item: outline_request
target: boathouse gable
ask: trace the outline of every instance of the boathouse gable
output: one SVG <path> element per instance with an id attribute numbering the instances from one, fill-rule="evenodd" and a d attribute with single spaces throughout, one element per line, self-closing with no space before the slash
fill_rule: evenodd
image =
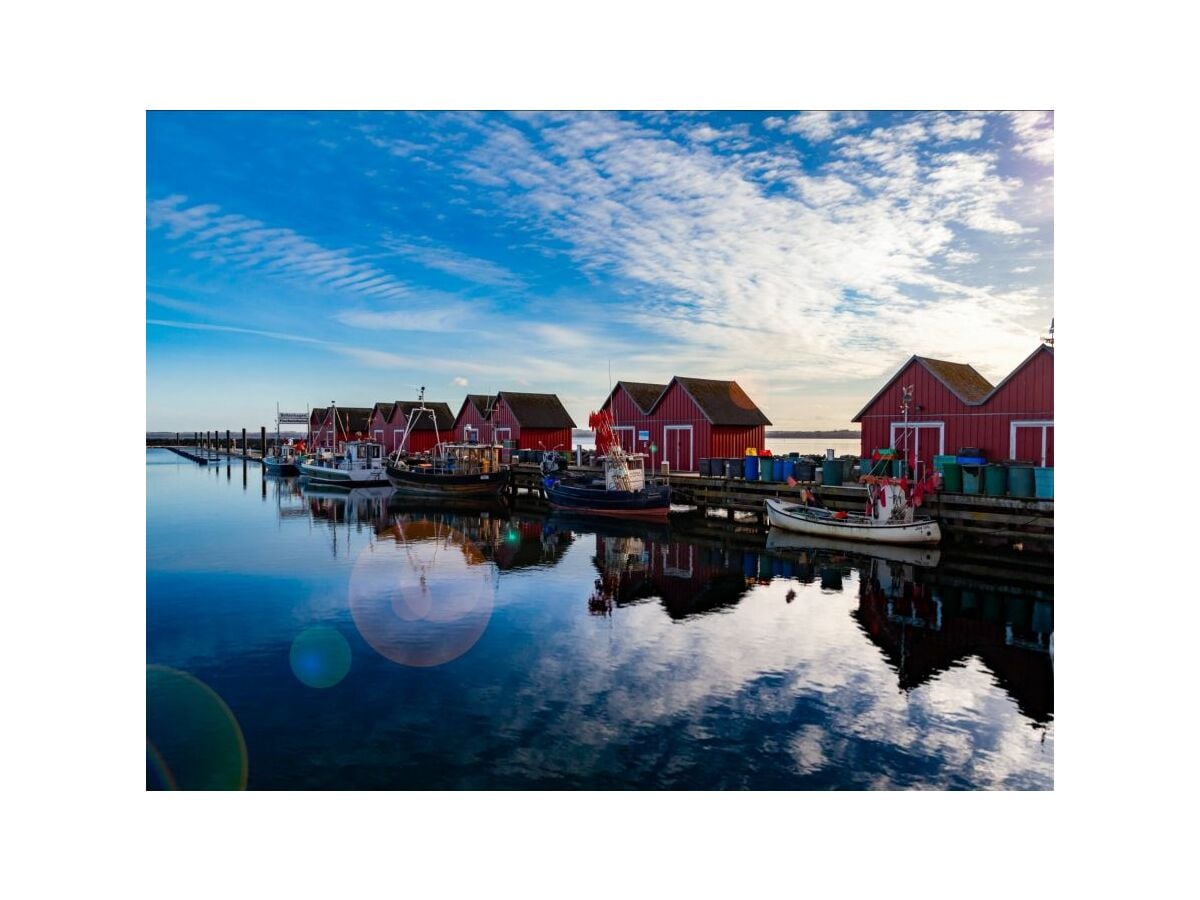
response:
<path id="1" fill-rule="evenodd" d="M 772 424 L 736 381 L 703 379 L 675 376 L 667 385 L 619 381 L 601 408 L 612 413 L 617 434 L 624 449 L 649 454 L 651 466 L 667 461 L 672 471 L 689 472 L 698 470 L 700 459 L 715 457 L 741 457 L 748 447 L 762 448 L 765 440 L 765 426 Z"/>
<path id="2" fill-rule="evenodd" d="M 486 443 L 492 440 L 489 418 L 490 411 L 496 399 L 495 395 L 467 394 L 455 419 L 453 428 L 456 441 L 467 443 Z"/>
<path id="3" fill-rule="evenodd" d="M 893 446 L 920 463 L 919 476 L 931 472 L 934 455 L 954 455 L 961 449 L 978 448 L 989 460 L 1020 459 L 1047 466 L 1053 465 L 1053 351 L 1041 346 L 995 387 L 969 365 L 913 355 L 851 421 L 861 424 L 861 455 L 869 458 L 874 450 Z M 901 407 L 905 387 L 913 388 L 906 421 Z"/>
<path id="4" fill-rule="evenodd" d="M 516 441 L 516 449 L 569 449 L 572 444 L 572 431 L 576 426 L 557 395 L 500 391 L 488 417 L 495 441 L 500 442 L 507 440 Z"/>
<path id="5" fill-rule="evenodd" d="M 413 423 L 412 432 L 405 443 L 405 452 L 420 453 L 431 451 L 439 441 L 453 441 L 455 421 L 454 416 L 448 404 L 444 402 L 425 402 L 425 406 L 432 414 L 420 414 Z M 403 439 L 411 413 L 422 404 L 418 401 L 397 401 L 393 407 L 389 421 L 388 428 L 395 443 L 390 452 L 394 452 Z"/>
<path id="6" fill-rule="evenodd" d="M 618 381 L 601 407 L 601 411 L 606 411 L 612 416 L 614 432 L 625 452 L 649 452 L 651 425 L 652 421 L 651 412 L 657 400 L 667 388 L 668 384 L 661 384 Z M 646 440 L 638 440 L 641 433 L 648 435 Z"/>

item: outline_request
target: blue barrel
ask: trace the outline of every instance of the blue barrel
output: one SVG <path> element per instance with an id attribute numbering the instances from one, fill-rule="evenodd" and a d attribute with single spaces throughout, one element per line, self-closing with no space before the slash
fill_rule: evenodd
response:
<path id="1" fill-rule="evenodd" d="M 785 481 L 784 468 L 785 458 L 781 457 L 775 457 L 773 460 L 773 481 L 777 482 L 781 482 Z"/>
<path id="2" fill-rule="evenodd" d="M 975 494 L 982 493 L 983 485 L 982 466 L 976 465 L 965 465 L 961 465 L 963 484 L 963 492 L 969 494 Z"/>
<path id="3" fill-rule="evenodd" d="M 757 570 L 757 555 L 751 552 L 746 552 L 743 557 L 742 567 L 743 577 L 752 579 L 756 576 Z"/>
<path id="4" fill-rule="evenodd" d="M 790 478 L 795 479 L 796 471 L 796 459 L 789 457 L 782 460 L 783 464 L 782 476 L 781 480 L 786 482 Z"/>
<path id="5" fill-rule="evenodd" d="M 756 456 L 747 456 L 743 458 L 744 476 L 745 480 L 750 481 L 757 481 L 759 478 L 759 458 Z"/>
<path id="6" fill-rule="evenodd" d="M 1009 466 L 1008 471 L 1008 495 L 1015 497 L 1035 497 L 1034 482 L 1034 467 L 1022 466 Z"/>
<path id="7" fill-rule="evenodd" d="M 1034 469 L 1035 491 L 1036 498 L 1053 499 L 1053 467 L 1040 467 Z"/>
<path id="8" fill-rule="evenodd" d="M 815 480 L 815 464 L 810 460 L 797 460 L 795 468 L 795 476 L 798 481 L 807 482 L 811 482 Z"/>
<path id="9" fill-rule="evenodd" d="M 822 484 L 828 486 L 840 486 L 842 483 L 842 463 L 838 460 L 824 460 L 822 464 Z"/>

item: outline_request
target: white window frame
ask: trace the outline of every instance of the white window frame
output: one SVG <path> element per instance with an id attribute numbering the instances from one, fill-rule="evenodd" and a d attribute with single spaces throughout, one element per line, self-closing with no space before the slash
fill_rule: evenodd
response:
<path id="1" fill-rule="evenodd" d="M 914 444 L 912 456 L 919 464 L 920 429 L 938 428 L 938 448 L 937 455 L 945 455 L 945 421 L 910 421 L 906 423 L 902 421 L 892 421 L 890 426 L 889 439 L 889 446 L 894 449 L 900 450 L 896 440 L 897 434 L 906 430 L 912 430 Z M 919 478 L 928 473 L 914 472 L 914 476 Z"/>
<path id="2" fill-rule="evenodd" d="M 694 449 L 694 431 L 692 425 L 665 425 L 663 428 L 663 454 L 662 459 L 666 461 L 668 453 L 667 448 L 668 444 L 667 433 L 670 431 L 687 431 L 689 439 L 689 458 L 690 466 L 686 469 L 680 469 L 680 471 L 695 471 L 697 467 Z"/>
<path id="3" fill-rule="evenodd" d="M 464 443 L 471 443 L 474 436 L 474 443 L 479 443 L 479 428 L 476 426 L 468 425 L 464 425 L 463 434 L 463 439 Z"/>
<path id="4" fill-rule="evenodd" d="M 373 434 L 374 440 L 379 443 L 385 443 L 385 439 L 384 437 L 385 433 L 385 429 L 374 429 Z"/>
<path id="5" fill-rule="evenodd" d="M 1017 429 L 1021 427 L 1035 428 L 1041 427 L 1041 453 L 1039 467 L 1045 467 L 1046 463 L 1047 439 L 1047 430 L 1055 425 L 1053 420 L 1015 420 L 1010 423 L 1010 446 L 1009 459 L 1016 459 L 1016 451 Z"/>
<path id="6" fill-rule="evenodd" d="M 494 430 L 494 441 L 499 444 L 501 444 L 506 440 L 512 440 L 512 431 L 511 427 L 496 427 Z"/>

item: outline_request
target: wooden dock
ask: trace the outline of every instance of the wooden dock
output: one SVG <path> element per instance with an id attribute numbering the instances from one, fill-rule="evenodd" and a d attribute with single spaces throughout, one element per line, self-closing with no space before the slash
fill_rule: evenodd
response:
<path id="1" fill-rule="evenodd" d="M 926 497 L 920 512 L 937 520 L 947 543 L 1047 554 L 1053 552 L 1053 500 L 1028 499 L 940 492 Z M 819 505 L 861 514 L 866 504 L 866 488 L 861 485 L 826 486 L 812 482 L 788 484 L 674 474 L 666 477 L 672 489 L 672 505 L 692 507 L 691 516 L 707 518 L 720 514 L 726 528 L 731 524 L 761 532 L 766 529 L 764 501 L 770 497 L 799 502 L 803 488 L 813 492 Z M 537 504 L 546 500 L 540 470 L 535 464 L 513 465 L 513 499 Z M 602 475 L 602 468 L 570 468 L 572 474 Z M 690 514 L 673 512 L 673 518 Z"/>

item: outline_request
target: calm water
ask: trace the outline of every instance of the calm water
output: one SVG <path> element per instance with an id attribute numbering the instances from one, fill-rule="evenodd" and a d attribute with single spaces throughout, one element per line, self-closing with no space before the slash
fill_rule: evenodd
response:
<path id="1" fill-rule="evenodd" d="M 754 547 L 750 537 L 683 537 L 676 529 L 597 523 L 554 516 L 398 508 L 381 492 L 359 496 L 311 493 L 290 479 L 264 478 L 258 466 L 201 467 L 163 450 L 147 451 L 148 787 L 355 788 L 1051 788 L 1053 784 L 1052 589 L 1026 574 L 985 578 L 950 558 L 886 560 L 848 554 L 840 548 Z"/>

